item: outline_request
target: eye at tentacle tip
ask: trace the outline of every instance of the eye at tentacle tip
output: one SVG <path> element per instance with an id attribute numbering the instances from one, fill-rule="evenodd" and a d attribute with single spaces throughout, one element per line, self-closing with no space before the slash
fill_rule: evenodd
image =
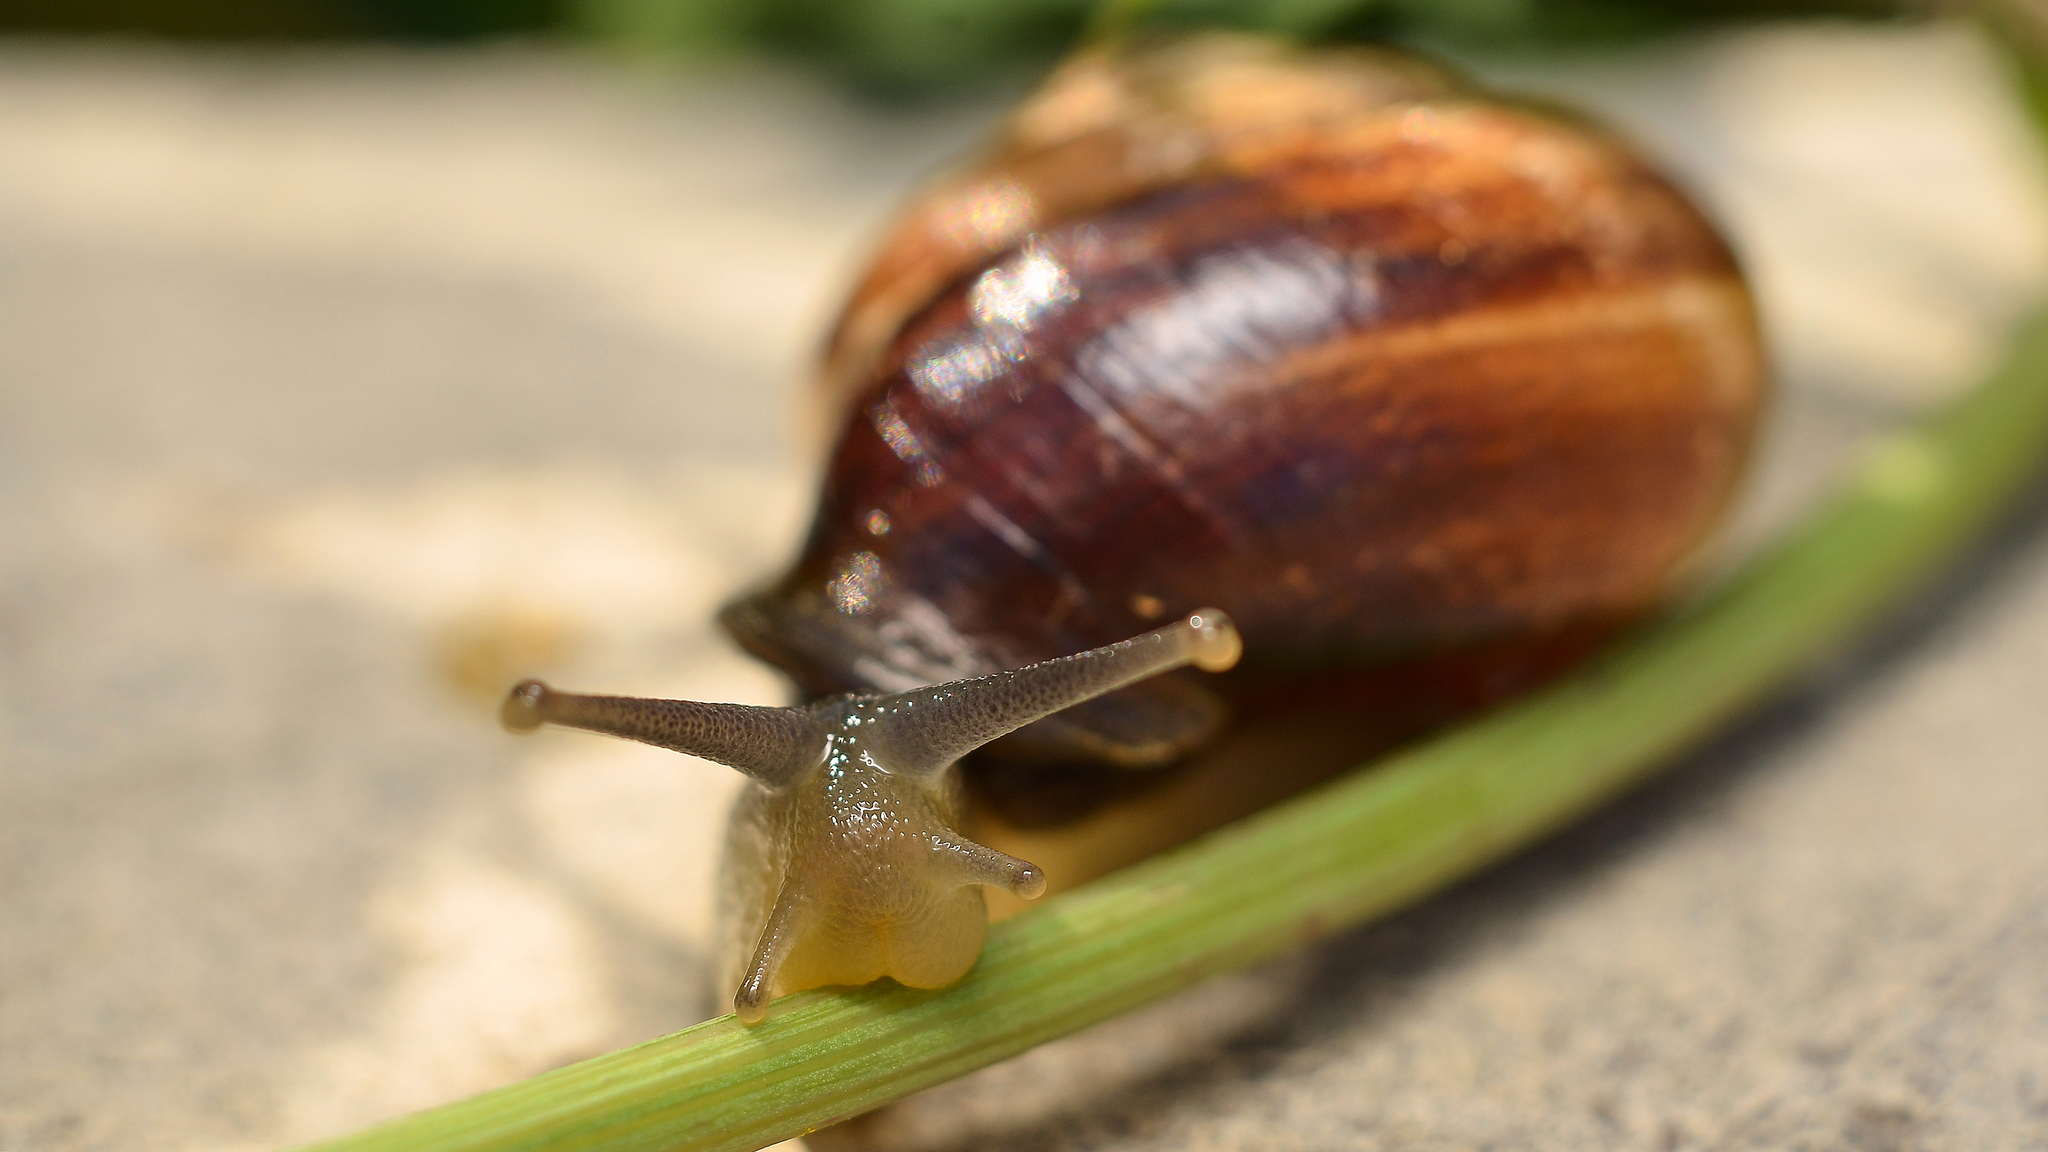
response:
<path id="1" fill-rule="evenodd" d="M 542 681 L 529 679 L 520 682 L 510 691 L 500 709 L 499 718 L 506 729 L 516 733 L 531 733 L 547 720 L 546 707 L 552 690 Z"/>
<path id="2" fill-rule="evenodd" d="M 1188 616 L 1184 622 L 1189 631 L 1189 655 L 1191 662 L 1204 671 L 1221 672 L 1233 667 L 1242 656 L 1243 646 L 1241 635 L 1228 615 L 1214 608 L 1202 608 Z"/>

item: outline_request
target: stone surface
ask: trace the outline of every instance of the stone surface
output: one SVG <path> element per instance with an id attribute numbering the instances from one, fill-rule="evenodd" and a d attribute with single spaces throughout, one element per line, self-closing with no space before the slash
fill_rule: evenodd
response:
<path id="1" fill-rule="evenodd" d="M 715 836 L 732 782 L 708 764 L 560 733 L 515 742 L 489 722 L 496 690 L 527 671 L 594 688 L 771 702 L 782 687 L 719 644 L 704 622 L 720 596 L 781 560 L 803 522 L 811 469 L 793 380 L 868 231 L 908 182 L 969 141 L 995 105 L 883 115 L 769 72 L 638 78 L 557 53 L 248 53 L 28 42 L 0 45 L 0 1120 L 0 1150 L 269 1148 L 346 1130 L 674 1029 L 712 1010 L 702 979 Z M 1900 624 L 1597 818 L 1411 913 L 1120 1019 L 814 1138 L 820 1148 L 2048 1148 L 2048 502 L 2043 499 Z M 1758 279 L 1786 381 L 1757 480 L 1716 564 L 1795 518 L 1855 444 L 1968 382 L 2048 269 L 2048 184 L 1981 45 L 1956 28 L 1772 30 L 1575 63 L 1475 62 L 1482 75 L 1590 102 L 1666 156 L 1728 223 Z"/>

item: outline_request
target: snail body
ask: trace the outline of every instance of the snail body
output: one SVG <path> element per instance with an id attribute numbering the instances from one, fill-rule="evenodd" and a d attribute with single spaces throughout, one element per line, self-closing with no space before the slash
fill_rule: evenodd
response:
<path id="1" fill-rule="evenodd" d="M 552 720 L 720 759 L 754 778 L 731 823 L 724 905 L 741 1019 L 758 1019 L 777 993 L 888 976 L 919 987 L 949 983 L 971 966 L 985 933 L 984 888 L 1027 899 L 1045 890 L 1049 871 L 975 842 L 956 763 L 975 750 L 988 780 L 1043 780 L 1001 765 L 1091 765 L 1129 779 L 1213 747 L 1226 724 L 1318 705 L 1344 725 L 1406 734 L 1539 681 L 1651 607 L 1723 509 L 1746 455 L 1763 393 L 1760 345 L 1748 293 L 1724 242 L 1680 194 L 1621 145 L 1587 126 L 1472 93 L 1437 68 L 1378 51 L 1303 52 L 1245 37 L 1204 37 L 1083 53 L 1018 110 L 990 155 L 917 198 L 888 235 L 828 342 L 817 399 L 839 427 L 810 536 L 787 575 L 728 606 L 720 620 L 741 645 L 788 672 L 812 703 L 786 710 L 565 695 L 527 682 L 503 714 L 519 730 Z M 1269 800 L 1262 760 L 1238 750 L 1191 776 Z M 1210 804 L 1180 834 L 1226 817 Z"/>
<path id="2" fill-rule="evenodd" d="M 1063 708 L 1183 664 L 1220 672 L 1237 661 L 1242 643 L 1227 616 L 1207 609 L 1170 626 L 1102 648 L 975 679 L 892 694 L 843 694 L 792 709 L 570 694 L 530 679 L 514 687 L 500 711 L 505 726 L 521 733 L 551 723 L 625 737 L 722 762 L 750 777 L 730 824 L 723 909 L 733 934 L 734 1009 L 743 1022 L 759 1021 L 773 995 L 822 985 L 865 983 L 886 976 L 915 987 L 940 987 L 962 977 L 979 954 L 987 923 L 983 886 L 1030 900 L 1047 887 L 1039 867 L 962 838 L 958 761 L 973 750 Z"/>

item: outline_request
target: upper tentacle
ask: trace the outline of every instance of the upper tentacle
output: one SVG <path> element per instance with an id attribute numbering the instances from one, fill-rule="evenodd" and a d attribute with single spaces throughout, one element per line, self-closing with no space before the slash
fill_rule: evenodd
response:
<path id="1" fill-rule="evenodd" d="M 672 700 L 572 694 L 556 691 L 536 679 L 515 685 L 501 709 L 501 720 L 511 730 L 525 733 L 546 722 L 613 735 L 709 759 L 733 768 L 772 787 L 786 786 L 822 762 L 826 749 L 826 730 L 806 710 Z"/>
<path id="2" fill-rule="evenodd" d="M 1192 663 L 1212 672 L 1233 666 L 1243 647 L 1234 626 L 1225 613 L 1205 608 L 1176 623 L 1129 640 L 1013 670 L 876 698 L 862 708 L 861 741 L 888 771 L 912 777 L 931 777 L 969 752 L 1047 715 L 1161 672 Z"/>

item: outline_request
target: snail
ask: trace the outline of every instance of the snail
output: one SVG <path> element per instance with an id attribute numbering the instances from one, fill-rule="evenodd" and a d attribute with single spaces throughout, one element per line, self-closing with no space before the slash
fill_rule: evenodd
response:
<path id="1" fill-rule="evenodd" d="M 1029 899 L 1059 877 L 965 834 L 1001 824 L 966 811 L 958 761 L 976 748 L 970 790 L 999 815 L 1042 786 L 1170 779 L 1235 723 L 1305 731 L 1309 712 L 1391 742 L 1541 682 L 1657 606 L 1730 499 L 1764 398 L 1761 344 L 1748 291 L 1725 242 L 1683 196 L 1617 140 L 1575 119 L 1476 92 L 1431 63 L 1371 48 L 1305 50 L 1244 36 L 1208 35 L 1090 48 L 1068 62 L 1009 119 L 988 155 L 921 193 L 891 229 L 828 340 L 815 398 L 839 428 L 811 532 L 787 575 L 727 606 L 720 621 L 742 646 L 788 672 L 810 703 L 787 710 L 566 695 L 527 681 L 505 703 L 508 726 L 562 723 L 671 746 L 732 765 L 754 780 L 732 817 L 726 897 L 739 1018 L 758 1021 L 774 994 L 889 975 L 910 986 L 943 986 L 971 967 L 986 928 L 982 889 Z M 1266 772 L 1225 756 L 1234 780 Z"/>

